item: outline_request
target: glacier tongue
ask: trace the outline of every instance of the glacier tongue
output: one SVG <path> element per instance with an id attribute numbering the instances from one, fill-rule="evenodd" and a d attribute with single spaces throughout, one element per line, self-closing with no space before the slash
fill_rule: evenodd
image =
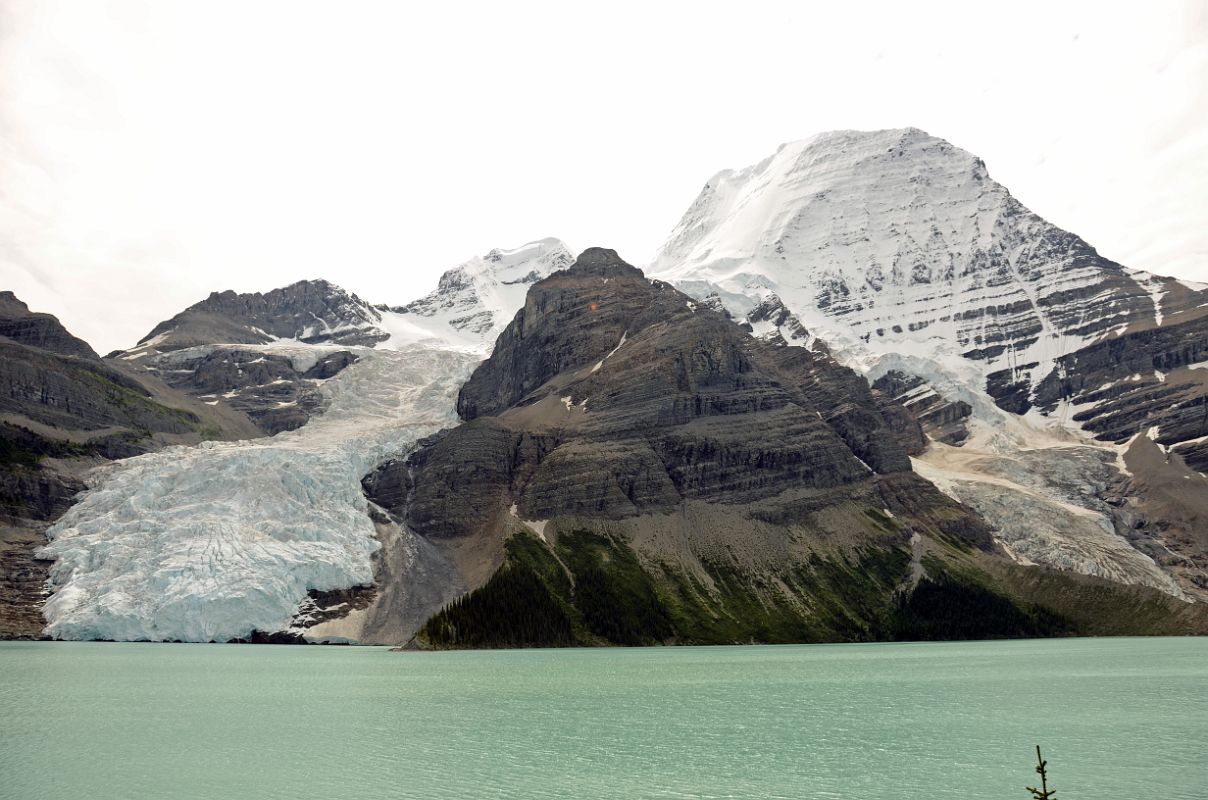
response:
<path id="1" fill-rule="evenodd" d="M 51 540 L 40 556 L 55 560 L 50 579 L 51 596 L 44 607 L 48 635 L 62 639 L 222 641 L 285 628 L 307 592 L 372 583 L 371 555 L 378 547 L 359 480 L 383 459 L 407 452 L 418 439 L 455 422 L 454 403 L 457 391 L 479 357 L 438 347 L 413 346 L 400 351 L 354 348 L 361 360 L 322 385 L 326 411 L 301 429 L 264 439 L 173 448 L 115 463 L 93 473 L 92 486 L 48 533 Z"/>

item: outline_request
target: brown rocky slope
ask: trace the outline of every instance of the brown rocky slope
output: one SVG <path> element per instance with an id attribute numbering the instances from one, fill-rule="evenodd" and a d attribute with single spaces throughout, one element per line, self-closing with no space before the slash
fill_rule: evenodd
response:
<path id="1" fill-rule="evenodd" d="M 418 644 L 437 647 L 620 643 L 851 640 L 1039 635 L 1076 632 L 1114 632 L 1101 609 L 1143 598 L 1168 610 L 1171 629 L 1208 631 L 1208 619 L 1149 592 L 1045 572 L 1046 581 L 1004 579 L 1020 568 L 996 551 L 984 522 L 911 471 L 908 456 L 923 440 L 909 414 L 825 353 L 760 341 L 725 317 L 622 262 L 612 250 L 591 249 L 573 267 L 532 285 L 524 307 L 462 390 L 457 408 L 467 423 L 440 435 L 406 461 L 386 464 L 366 481 L 370 498 L 437 548 L 473 591 L 446 607 L 419 630 Z M 1109 599 L 1091 604 L 1070 601 L 1089 585 Z"/>

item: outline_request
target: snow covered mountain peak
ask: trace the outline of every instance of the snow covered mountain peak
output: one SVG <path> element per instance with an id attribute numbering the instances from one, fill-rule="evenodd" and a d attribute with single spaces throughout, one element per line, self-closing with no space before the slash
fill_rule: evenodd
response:
<path id="1" fill-rule="evenodd" d="M 647 272 L 702 298 L 714 292 L 740 317 L 765 295 L 776 293 L 804 326 L 836 346 L 836 354 L 853 366 L 871 355 L 940 347 L 955 357 L 977 362 L 984 377 L 1007 371 L 995 379 L 1001 402 L 1025 411 L 1032 388 L 1052 371 L 1055 358 L 1133 326 L 1158 324 L 1163 313 L 1162 300 L 1175 281 L 1132 272 L 1099 255 L 1088 243 L 1033 214 L 990 177 L 981 158 L 916 128 L 870 131 L 835 131 L 781 146 L 772 156 L 744 169 L 720 171 L 712 178 L 672 232 Z"/>
<path id="2" fill-rule="evenodd" d="M 472 258 L 443 274 L 435 291 L 406 305 L 387 309 L 383 313 L 383 325 L 393 336 L 384 346 L 395 347 L 412 342 L 432 339 L 444 341 L 451 346 L 481 352 L 488 350 L 501 330 L 522 305 L 529 286 L 554 272 L 569 267 L 574 261 L 574 257 L 564 243 L 554 238 L 545 238 L 510 249 L 495 248 L 484 255 Z"/>
<path id="3" fill-rule="evenodd" d="M 984 164 L 971 154 L 915 128 L 867 132 L 836 131 L 781 145 L 775 153 L 757 164 L 739 170 L 725 169 L 713 176 L 667 240 L 653 265 L 656 271 L 669 275 L 696 273 L 703 264 L 713 264 L 712 274 L 719 279 L 732 276 L 733 260 L 746 261 L 753 256 L 782 261 L 812 245 L 817 246 L 862 222 L 840 212 L 857 211 L 870 199 L 911 208 L 910 201 L 924 200 L 927 188 L 937 187 L 947 192 L 960 186 L 964 200 L 982 195 L 986 176 Z M 818 241 L 803 240 L 803 226 L 831 217 L 837 225 L 811 231 Z M 884 227 L 910 221 L 912 217 L 900 213 L 884 221 Z M 894 209 L 881 205 L 866 210 L 871 216 Z"/>
<path id="4" fill-rule="evenodd" d="M 939 441 L 914 461 L 916 469 L 950 495 L 978 509 L 993 526 L 1003 546 L 1033 562 L 1157 587 L 1176 596 L 1201 593 L 1202 570 L 1177 582 L 1154 564 L 1202 564 L 1190 542 L 1200 523 L 1153 534 L 1155 544 L 1132 545 L 1118 534 L 1112 509 L 1100 496 L 1117 476 L 1117 453 L 1159 436 L 1164 447 L 1182 446 L 1189 459 L 1208 459 L 1197 449 L 1207 437 L 1198 369 L 1208 354 L 1204 331 L 1208 294 L 1201 286 L 1124 267 L 1100 255 L 1089 243 L 1035 215 L 990 176 L 981 158 L 916 128 L 865 132 L 838 131 L 783 145 L 767 158 L 744 169 L 723 170 L 710 179 L 646 271 L 703 300 L 718 299 L 760 339 L 828 351 L 910 409 Z M 1091 441 L 1092 435 L 1115 443 L 1114 448 Z M 1179 480 L 1203 480 L 1188 471 Z"/>

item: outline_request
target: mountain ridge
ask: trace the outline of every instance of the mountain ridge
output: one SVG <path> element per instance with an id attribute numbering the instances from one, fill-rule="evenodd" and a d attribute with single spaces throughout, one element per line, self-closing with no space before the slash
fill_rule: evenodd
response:
<path id="1" fill-rule="evenodd" d="M 555 238 L 490 251 L 443 272 L 435 291 L 402 306 L 373 305 L 325 280 L 300 281 L 265 293 L 216 292 L 161 324 L 128 352 L 58 355 L 170 395 L 250 436 L 233 451 L 187 453 L 193 474 L 176 478 L 169 454 L 148 459 L 147 487 L 197 479 L 224 460 L 216 481 L 253 494 L 264 475 L 237 471 L 315 450 L 314 475 L 338 475 L 339 507 L 312 509 L 339 522 L 327 534 L 357 556 L 306 568 L 361 581 L 355 586 L 307 583 L 247 559 L 279 593 L 252 618 L 281 630 L 240 631 L 236 604 L 220 628 L 196 628 L 185 594 L 171 617 L 183 631 L 398 642 L 423 627 L 430 646 L 449 646 L 451 617 L 430 616 L 459 595 L 462 615 L 516 588 L 469 596 L 512 570 L 534 570 L 578 643 L 634 643 L 589 625 L 593 613 L 550 572 L 561 558 L 576 580 L 604 568 L 610 552 L 630 571 L 608 579 L 639 582 L 664 606 L 648 640 L 720 641 L 719 635 L 763 635 L 740 619 L 749 611 L 778 636 L 885 637 L 898 630 L 891 595 L 925 578 L 944 584 L 927 590 L 1000 594 L 1026 618 L 1041 606 L 1067 619 L 1047 633 L 1195 629 L 1197 601 L 1208 597 L 1208 507 L 1185 498 L 1208 484 L 1200 471 L 1208 460 L 1208 290 L 1123 267 L 1027 210 L 989 176 L 981 159 L 918 129 L 831 132 L 786 145 L 752 167 L 715 173 L 645 274 L 602 247 L 574 256 Z M 390 366 L 444 360 L 467 373 L 447 401 L 464 422 L 437 434 L 430 415 L 405 436 L 383 420 L 448 393 L 451 376 L 392 375 Z M 1115 609 L 1144 596 L 1156 611 L 1136 629 L 1099 617 L 1085 592 L 1106 591 Z M 98 484 L 63 527 L 101 532 L 113 507 Z M 332 435 L 358 429 L 357 416 L 371 464 L 336 446 Z M 60 631 L 97 631 L 62 600 L 54 608 Z M 105 586 L 94 573 L 75 587 L 61 570 L 55 587 L 89 597 Z M 26 336 L 78 347 L 44 319 Z M 675 608 L 738 622 L 694 628 Z M 117 492 L 135 469 L 120 462 L 102 478 Z M 308 501 L 263 486 L 291 515 Z M 805 625 L 813 601 L 824 597 L 832 618 Z M 834 581 L 873 592 L 875 612 Z M 141 636 L 147 621 L 124 620 L 121 629 Z M 130 585 L 142 585 L 144 565 L 131 564 Z M 80 556 L 66 538 L 56 558 Z M 349 477 L 363 467 L 363 499 Z M 774 621 L 748 603 L 778 609 Z M 299 601 L 289 624 L 279 615 Z"/>

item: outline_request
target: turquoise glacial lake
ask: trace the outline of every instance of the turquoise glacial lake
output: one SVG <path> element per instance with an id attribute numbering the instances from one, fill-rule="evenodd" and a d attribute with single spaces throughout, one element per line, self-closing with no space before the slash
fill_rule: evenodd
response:
<path id="1" fill-rule="evenodd" d="M 1035 782 L 1034 745 L 1041 744 L 1059 800 L 1205 800 L 1208 796 L 1208 639 L 1090 639 L 962 643 L 398 653 L 381 648 L 0 642 L 0 797 L 21 800 L 175 798 L 422 798 L 426 800 L 482 798 L 849 798 L 856 800 L 1028 800 L 1024 786 Z"/>

